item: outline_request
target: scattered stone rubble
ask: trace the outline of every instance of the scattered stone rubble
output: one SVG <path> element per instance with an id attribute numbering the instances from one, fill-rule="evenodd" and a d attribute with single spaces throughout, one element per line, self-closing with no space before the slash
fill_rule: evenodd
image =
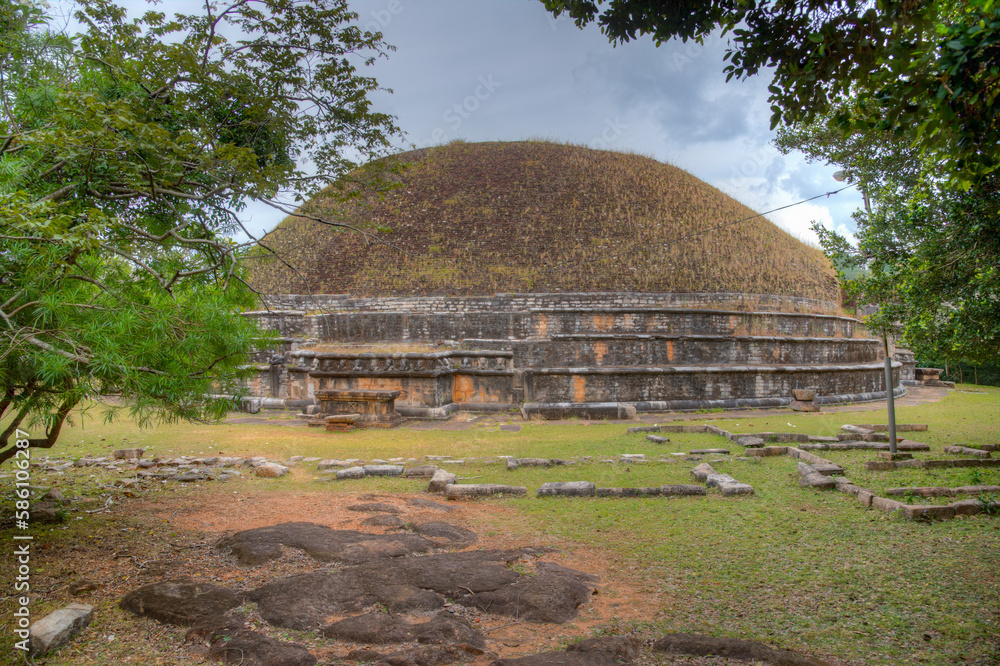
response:
<path id="1" fill-rule="evenodd" d="M 92 621 L 94 608 L 86 604 L 72 603 L 65 607 L 57 610 L 32 623 L 29 632 L 31 650 L 32 654 L 43 654 L 58 648 L 67 642 Z"/>
<path id="2" fill-rule="evenodd" d="M 843 425 L 839 436 L 848 438 L 834 442 L 821 442 L 809 441 L 799 446 L 761 446 L 749 436 L 726 433 L 727 438 L 754 445 L 744 452 L 749 457 L 765 457 L 785 455 L 798 459 L 797 468 L 802 486 L 818 489 L 834 489 L 854 496 L 863 507 L 900 515 L 909 519 L 926 521 L 947 519 L 965 515 L 974 515 L 983 511 L 983 503 L 974 499 L 959 500 L 948 505 L 912 505 L 886 497 L 877 496 L 870 490 L 857 486 L 844 476 L 843 468 L 804 449 L 818 449 L 841 450 L 850 448 L 877 449 L 882 456 L 890 444 L 875 441 L 886 427 L 870 425 Z M 987 454 L 974 459 L 956 460 L 926 460 L 912 459 L 865 461 L 865 469 L 878 471 L 908 468 L 982 467 L 1000 466 L 1000 460 L 989 459 L 989 451 L 960 447 L 946 447 L 945 452 L 963 454 L 972 451 Z M 1000 486 L 967 486 L 958 488 L 895 488 L 887 491 L 886 495 L 936 497 L 999 491 Z M 927 451 L 931 448 L 923 443 L 904 440 L 897 445 L 899 450 Z M 927 426 L 922 424 L 899 424 L 897 431 L 927 431 Z M 777 436 L 771 441 L 781 441 Z M 898 454 L 903 458 L 910 454 Z M 789 435 L 801 437 L 797 433 Z"/>

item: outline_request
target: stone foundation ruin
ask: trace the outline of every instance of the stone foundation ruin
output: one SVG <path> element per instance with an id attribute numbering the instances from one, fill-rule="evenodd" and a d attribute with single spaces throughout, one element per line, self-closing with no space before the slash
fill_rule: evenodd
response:
<path id="1" fill-rule="evenodd" d="M 552 294 L 502 294 L 493 296 L 353 298 L 349 296 L 269 296 L 268 310 L 246 313 L 281 336 L 281 349 L 261 354 L 250 392 L 266 406 L 316 411 L 316 391 L 399 391 L 394 410 L 406 417 L 444 419 L 458 411 L 520 411 L 525 418 L 633 418 L 638 412 L 787 406 L 795 389 L 815 389 L 816 405 L 884 399 L 886 395 L 880 340 L 870 338 L 856 319 L 827 313 L 836 311 L 834 304 L 797 297 L 736 294 L 604 293 L 556 293 Z M 372 345 L 418 345 L 428 351 L 370 351 Z M 904 394 L 899 374 L 904 365 L 893 362 L 895 395 Z"/>

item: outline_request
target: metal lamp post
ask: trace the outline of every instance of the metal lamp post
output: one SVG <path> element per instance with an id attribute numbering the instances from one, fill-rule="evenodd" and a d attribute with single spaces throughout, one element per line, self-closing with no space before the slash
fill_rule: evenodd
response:
<path id="1" fill-rule="evenodd" d="M 884 331 L 883 335 L 884 355 L 884 368 L 887 403 L 890 455 L 894 456 L 897 451 L 897 443 L 894 398 L 894 391 L 892 375 L 892 361 L 888 333 Z M 862 195 L 866 212 L 870 221 L 872 215 L 868 195 L 863 183 L 859 182 L 859 189 Z M 839 182 L 844 182 L 848 177 L 844 170 L 839 170 L 832 176 Z"/>

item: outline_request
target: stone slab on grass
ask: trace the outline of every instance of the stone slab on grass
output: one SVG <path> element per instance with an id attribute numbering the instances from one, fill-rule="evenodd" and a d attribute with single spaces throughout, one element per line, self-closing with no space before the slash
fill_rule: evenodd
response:
<path id="1" fill-rule="evenodd" d="M 871 503 L 872 508 L 888 513 L 899 513 L 905 511 L 908 505 L 899 501 L 884 497 L 877 496 L 873 496 Z"/>
<path id="2" fill-rule="evenodd" d="M 439 468 L 435 465 L 419 465 L 411 467 L 405 468 L 402 477 L 409 478 L 432 478 Z"/>
<path id="3" fill-rule="evenodd" d="M 669 443 L 671 439 L 656 435 L 647 435 L 646 439 L 651 442 L 658 444 L 662 444 Z"/>
<path id="4" fill-rule="evenodd" d="M 952 496 L 956 494 L 953 489 L 944 487 L 899 487 L 895 488 L 891 488 L 885 491 L 885 495 L 892 497 L 911 495 L 923 497 L 941 497 Z"/>
<path id="5" fill-rule="evenodd" d="M 707 463 L 701 463 L 692 469 L 691 472 L 695 479 L 701 482 L 705 482 L 708 476 L 716 473 L 713 467 Z"/>
<path id="6" fill-rule="evenodd" d="M 255 468 L 255 474 L 260 477 L 267 478 L 278 478 L 284 476 L 289 473 L 289 468 L 278 463 L 266 462 Z"/>
<path id="7" fill-rule="evenodd" d="M 739 436 L 736 440 L 736 444 L 745 448 L 756 448 L 764 446 L 764 438 L 753 436 Z"/>
<path id="8" fill-rule="evenodd" d="M 32 623 L 29 632 L 29 636 L 32 653 L 41 654 L 54 650 L 66 643 L 77 633 L 90 624 L 93 618 L 94 607 L 86 604 L 72 603 L 65 607 L 57 610 Z"/>
<path id="9" fill-rule="evenodd" d="M 991 454 L 989 451 L 976 449 L 960 446 L 948 446 L 944 448 L 944 453 L 961 455 L 965 455 L 973 458 L 986 459 L 991 458 Z"/>
<path id="10" fill-rule="evenodd" d="M 730 451 L 729 449 L 715 448 L 709 448 L 707 449 L 694 449 L 689 452 L 691 454 L 701 454 L 706 455 L 710 454 L 729 455 Z"/>
<path id="11" fill-rule="evenodd" d="M 968 516 L 980 514 L 983 508 L 981 503 L 975 499 L 964 499 L 950 504 L 949 506 L 953 508 L 956 516 Z"/>
<path id="12" fill-rule="evenodd" d="M 936 520 L 945 520 L 954 518 L 956 514 L 955 508 L 949 505 L 909 505 L 903 510 L 902 515 L 908 519 L 925 521 Z"/>
<path id="13" fill-rule="evenodd" d="M 359 466 L 342 469 L 337 471 L 335 477 L 337 480 L 358 479 L 365 478 L 366 474 L 365 469 Z"/>
<path id="14" fill-rule="evenodd" d="M 591 497 L 595 495 L 595 484 L 587 481 L 577 481 L 573 482 L 551 482 L 543 483 L 541 487 L 537 490 L 537 497 L 565 496 L 580 497 Z"/>
<path id="15" fill-rule="evenodd" d="M 817 463 L 813 465 L 816 472 L 825 476 L 839 475 L 844 473 L 844 469 L 840 466 L 834 463 Z"/>
<path id="16" fill-rule="evenodd" d="M 700 496 L 708 494 L 703 486 L 688 484 L 669 484 L 660 486 L 660 494 L 667 496 Z"/>
<path id="17" fill-rule="evenodd" d="M 622 498 L 645 497 L 653 497 L 662 495 L 660 487 L 645 487 L 631 488 L 609 487 L 603 488 L 596 488 L 595 493 L 597 497 L 611 497 Z"/>
<path id="18" fill-rule="evenodd" d="M 996 485 L 971 485 L 967 486 L 962 486 L 954 488 L 955 493 L 960 494 L 969 494 L 992 493 L 1000 493 L 1000 486 Z"/>
<path id="19" fill-rule="evenodd" d="M 652 426 L 638 426 L 630 427 L 626 430 L 628 434 L 644 433 L 655 433 L 661 431 L 661 426 L 654 425 Z"/>
<path id="20" fill-rule="evenodd" d="M 710 474 L 705 478 L 705 485 L 711 488 L 720 486 L 726 484 L 731 484 L 738 483 L 734 478 L 727 474 L 716 473 L 714 474 Z"/>
<path id="21" fill-rule="evenodd" d="M 428 492 L 443 492 L 448 485 L 453 484 L 457 481 L 457 474 L 444 470 L 439 470 L 432 476 L 428 486 Z"/>
<path id="22" fill-rule="evenodd" d="M 813 472 L 800 476 L 800 485 L 804 487 L 809 487 L 819 489 L 832 489 L 836 488 L 836 482 L 833 478 L 821 474 L 817 472 Z"/>
<path id="23" fill-rule="evenodd" d="M 140 459 L 144 453 L 144 448 L 129 448 L 127 449 L 119 449 L 114 451 L 112 455 L 117 460 Z"/>
<path id="24" fill-rule="evenodd" d="M 729 483 L 718 486 L 722 496 L 754 495 L 754 490 L 751 485 L 743 483 L 736 482 L 734 483 Z"/>
<path id="25" fill-rule="evenodd" d="M 403 475 L 404 467 L 401 465 L 395 465 L 383 464 L 381 465 L 364 465 L 363 468 L 366 476 L 397 477 Z"/>
<path id="26" fill-rule="evenodd" d="M 500 484 L 449 484 L 444 489 L 444 493 L 447 499 L 453 500 L 458 499 L 467 499 L 497 496 L 524 496 L 528 493 L 526 487 L 513 486 Z"/>
<path id="27" fill-rule="evenodd" d="M 749 457 L 769 457 L 773 456 L 786 455 L 788 447 L 784 446 L 765 446 L 767 447 L 753 448 L 745 451 L 745 455 Z"/>

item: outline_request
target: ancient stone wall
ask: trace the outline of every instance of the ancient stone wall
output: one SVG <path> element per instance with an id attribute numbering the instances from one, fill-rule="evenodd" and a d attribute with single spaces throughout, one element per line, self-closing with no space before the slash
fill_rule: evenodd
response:
<path id="1" fill-rule="evenodd" d="M 328 296 L 331 311 L 308 314 L 305 309 L 248 312 L 265 327 L 283 334 L 283 348 L 256 367 L 260 376 L 253 389 L 298 405 L 310 402 L 318 389 L 359 389 L 400 390 L 396 410 L 411 416 L 442 418 L 459 409 L 508 409 L 521 406 L 524 415 L 611 414 L 718 407 L 776 406 L 790 403 L 792 388 L 816 388 L 821 403 L 877 399 L 885 396 L 879 341 L 868 337 L 855 319 L 818 312 L 821 304 L 783 297 L 747 297 L 731 294 L 501 294 L 493 297 L 388 299 L 381 300 Z M 430 353 L 357 353 L 312 350 L 309 341 L 332 344 L 415 343 L 452 345 L 450 350 Z M 302 307 L 302 297 L 278 297 L 283 305 Z M 723 309 L 709 305 L 748 306 Z"/>
<path id="2" fill-rule="evenodd" d="M 614 308 L 721 308 L 748 310 L 811 312 L 818 313 L 838 311 L 838 304 L 827 301 L 787 296 L 760 294 L 722 293 L 662 293 L 597 292 L 593 293 L 525 293 L 454 297 L 440 296 L 358 298 L 348 294 L 286 295 L 267 295 L 262 298 L 264 307 L 273 310 L 299 310 L 313 312 L 397 312 L 452 313 L 510 311 L 524 311 L 541 308 L 572 308 L 591 309 Z"/>

